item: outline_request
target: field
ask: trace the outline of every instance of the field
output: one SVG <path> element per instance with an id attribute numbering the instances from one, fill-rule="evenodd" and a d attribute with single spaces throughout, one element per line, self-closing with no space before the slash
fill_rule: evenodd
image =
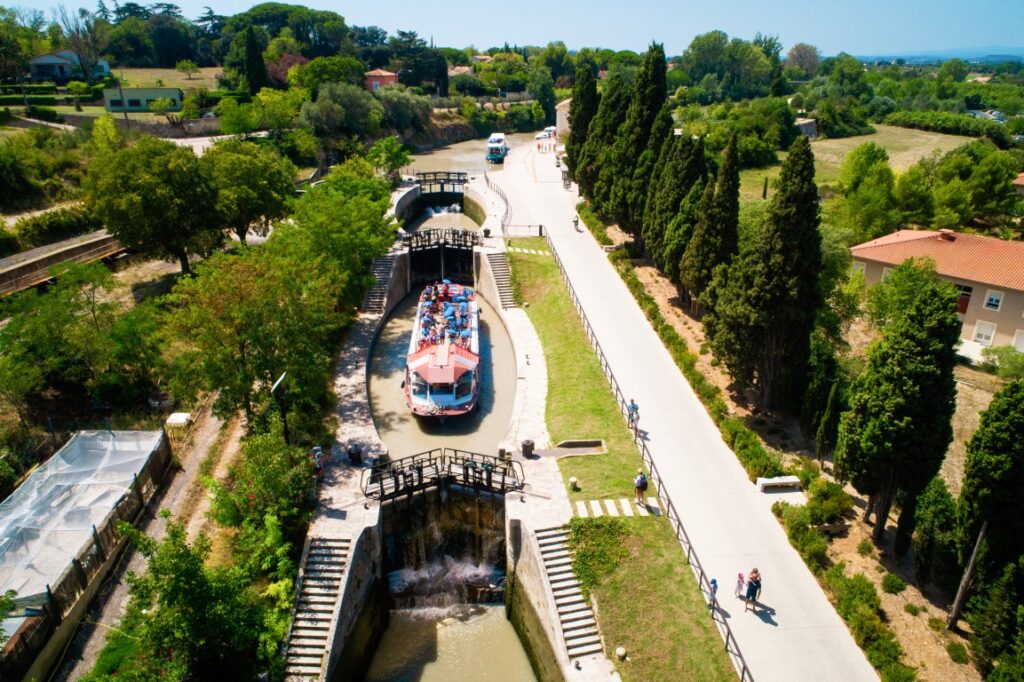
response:
<path id="1" fill-rule="evenodd" d="M 212 90 L 217 88 L 217 76 L 223 72 L 223 67 L 204 67 L 189 80 L 181 73 L 173 69 L 157 68 L 116 68 L 112 69 L 113 74 L 126 81 L 126 86 L 135 87 L 144 87 L 157 86 L 157 80 L 162 81 L 164 87 L 176 87 L 186 90 L 202 87 Z"/>
<path id="2" fill-rule="evenodd" d="M 837 179 L 842 162 L 852 149 L 867 142 L 874 142 L 888 151 L 891 165 L 896 173 L 901 173 L 922 158 L 929 156 L 935 151 L 947 152 L 974 139 L 969 137 L 949 135 L 885 125 L 875 125 L 876 133 L 870 135 L 836 139 L 824 139 L 811 142 L 816 162 L 816 179 L 819 185 L 833 182 Z M 764 169 L 748 169 L 741 172 L 741 202 L 761 199 L 764 177 L 768 177 L 771 184 L 778 176 L 781 167 L 776 166 Z M 780 160 L 785 159 L 785 154 L 780 154 Z"/>
<path id="3" fill-rule="evenodd" d="M 91 117 L 90 118 L 98 117 L 106 113 L 104 106 L 98 106 L 82 105 L 81 111 L 77 111 L 73 105 L 58 105 L 51 108 L 63 115 L 68 116 Z M 163 123 L 165 119 L 150 112 L 129 112 L 128 117 L 134 120 Z M 117 112 L 115 116 L 123 117 L 123 113 Z"/>

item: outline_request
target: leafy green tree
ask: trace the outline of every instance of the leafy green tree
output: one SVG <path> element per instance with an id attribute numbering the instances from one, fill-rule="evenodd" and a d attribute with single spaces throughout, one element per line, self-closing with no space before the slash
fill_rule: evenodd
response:
<path id="1" fill-rule="evenodd" d="M 588 138 L 588 130 L 591 122 L 597 113 L 600 101 L 600 96 L 597 90 L 597 82 L 590 67 L 586 65 L 576 67 L 576 75 L 572 93 L 569 115 L 569 134 L 566 144 L 566 162 L 571 178 L 576 178 L 577 163 L 584 145 Z"/>
<path id="2" fill-rule="evenodd" d="M 585 143 L 580 150 L 576 170 L 576 179 L 582 194 L 593 202 L 597 201 L 594 192 L 601 169 L 598 162 L 615 143 L 619 129 L 625 118 L 630 99 L 630 85 L 620 73 L 611 73 L 604 82 L 604 89 L 597 111 L 588 128 Z"/>
<path id="3" fill-rule="evenodd" d="M 949 80 L 955 82 L 961 82 L 965 80 L 969 72 L 969 65 L 962 60 L 954 58 L 945 61 L 940 67 L 937 76 L 937 80 Z"/>
<path id="4" fill-rule="evenodd" d="M 168 122 L 173 125 L 177 125 L 181 122 L 181 118 L 171 113 L 174 107 L 173 101 L 169 98 L 162 97 L 154 100 L 149 103 L 149 110 L 156 115 L 165 117 Z"/>
<path id="5" fill-rule="evenodd" d="M 916 512 L 915 527 L 912 542 L 915 571 L 920 582 L 938 586 L 948 594 L 954 593 L 959 576 L 959 563 L 957 551 L 957 529 L 956 504 L 942 478 L 936 475 L 919 496 Z"/>
<path id="6" fill-rule="evenodd" d="M 549 125 L 555 124 L 556 104 L 554 82 L 550 70 L 545 66 L 537 64 L 531 69 L 527 88 L 530 94 L 536 102 L 539 102 L 544 112 L 545 122 Z"/>
<path id="7" fill-rule="evenodd" d="M 967 554 L 984 521 L 989 521 L 983 558 L 978 567 L 979 581 L 983 584 L 998 577 L 1007 563 L 1024 554 L 1024 503 L 1019 492 L 1024 481 L 1024 410 L 1024 381 L 1018 379 L 1003 386 L 983 413 L 977 430 L 968 443 L 963 486 L 960 499 L 961 552 Z"/>
<path id="8" fill-rule="evenodd" d="M 706 324 L 713 349 L 735 380 L 747 383 L 756 380 L 764 404 L 769 410 L 794 401 L 803 393 L 802 383 L 806 377 L 811 332 L 821 300 L 819 281 L 822 265 L 818 194 L 814 179 L 814 158 L 806 138 L 799 138 L 793 145 L 781 172 L 777 191 L 771 200 L 765 224 L 757 238 L 746 240 L 730 266 L 712 285 Z"/>
<path id="9" fill-rule="evenodd" d="M 628 110 L 613 146 L 605 149 L 605 154 L 600 160 L 599 182 L 595 187 L 595 198 L 598 209 L 604 214 L 614 218 L 625 231 L 632 233 L 638 232 L 641 228 L 646 192 L 650 182 L 651 166 L 638 164 L 639 158 L 648 145 L 654 123 L 666 99 L 666 64 L 663 45 L 653 43 L 647 51 L 635 82 Z M 636 172 L 643 169 L 643 176 Z"/>
<path id="10" fill-rule="evenodd" d="M 215 207 L 222 226 L 234 233 L 242 244 L 246 244 L 246 236 L 251 231 L 264 236 L 268 231 L 271 223 L 287 215 L 288 201 L 294 194 L 295 167 L 271 149 L 249 142 L 228 140 L 216 144 L 203 155 L 201 163 L 216 192 Z"/>
<path id="11" fill-rule="evenodd" d="M 175 70 L 185 75 L 188 80 L 192 80 L 192 76 L 200 71 L 198 66 L 192 59 L 185 59 L 178 61 L 175 65 Z"/>
<path id="12" fill-rule="evenodd" d="M 183 375 L 179 380 L 179 392 L 197 386 L 219 392 L 214 407 L 218 414 L 229 415 L 242 408 L 251 424 L 259 401 L 268 400 L 270 387 L 283 372 L 288 372 L 288 389 L 295 399 L 311 405 L 322 399 L 330 369 L 329 340 L 343 320 L 335 309 L 339 296 L 339 285 L 323 265 L 323 258 L 300 262 L 277 249 L 264 247 L 239 254 L 216 254 L 198 266 L 194 277 L 180 281 L 173 291 L 171 326 L 183 345 L 175 360 Z"/>
<path id="13" fill-rule="evenodd" d="M 971 199 L 971 205 L 975 217 L 990 221 L 1013 214 L 1014 208 L 1020 204 L 1020 196 L 1012 183 L 1017 175 L 1017 169 L 1007 152 L 992 152 L 986 156 L 974 167 L 966 187 Z"/>
<path id="14" fill-rule="evenodd" d="M 935 208 L 934 199 L 927 173 L 920 164 L 915 164 L 897 178 L 893 193 L 902 226 L 907 225 L 930 226 L 932 222 Z"/>
<path id="15" fill-rule="evenodd" d="M 279 134 L 286 129 L 291 128 L 296 121 L 302 104 L 306 99 L 306 92 L 300 88 L 295 88 L 283 91 L 267 88 L 263 88 L 253 99 L 251 111 L 254 116 L 257 127 L 268 130 L 272 133 Z"/>
<path id="16" fill-rule="evenodd" d="M 363 88 L 344 83 L 326 83 L 319 88 L 319 93 L 315 101 L 303 103 L 299 118 L 311 128 L 318 137 L 330 139 L 348 135 L 374 135 L 378 130 L 384 115 L 384 108 L 373 96 Z"/>
<path id="17" fill-rule="evenodd" d="M 894 193 L 895 180 L 892 171 L 887 162 L 878 162 L 866 168 L 840 203 L 836 215 L 836 220 L 845 227 L 858 243 L 870 240 L 894 231 L 900 225 L 900 217 Z"/>
<path id="18" fill-rule="evenodd" d="M 888 154 L 885 149 L 873 142 L 868 142 L 855 147 L 845 158 L 841 166 L 839 176 L 839 184 L 842 191 L 848 195 L 855 191 L 868 174 L 871 169 L 880 164 L 888 167 L 889 161 Z"/>
<path id="19" fill-rule="evenodd" d="M 143 137 L 135 145 L 117 151 L 108 157 L 98 157 L 91 162 L 84 185 L 89 209 L 122 244 L 144 252 L 177 258 L 184 274 L 190 272 L 188 254 L 209 254 L 220 242 L 221 238 L 216 226 L 214 191 L 192 150 L 150 137 Z"/>
<path id="20" fill-rule="evenodd" d="M 345 55 L 329 57 L 318 57 L 303 65 L 295 67 L 288 74 L 289 85 L 306 88 L 315 100 L 322 85 L 329 83 L 345 83 L 351 85 L 362 86 L 365 78 L 365 70 L 362 64 L 355 58 Z"/>
<path id="21" fill-rule="evenodd" d="M 396 137 L 389 136 L 377 141 L 367 152 L 366 158 L 377 171 L 394 182 L 401 168 L 409 165 L 411 157 L 408 151 Z"/>
<path id="22" fill-rule="evenodd" d="M 262 48 L 257 38 L 255 29 L 251 26 L 243 32 L 244 40 L 244 58 L 242 66 L 242 71 L 249 94 L 254 95 L 269 84 L 266 66 L 262 53 Z"/>
<path id="23" fill-rule="evenodd" d="M 869 496 L 864 518 L 875 515 L 874 542 L 881 542 L 891 507 L 898 496 L 901 506 L 894 549 L 901 556 L 909 546 L 918 497 L 939 469 L 952 436 L 951 418 L 955 407 L 955 381 L 953 376 L 960 325 L 956 310 L 958 296 L 953 286 L 932 276 L 929 282 L 911 295 L 908 306 L 885 326 L 882 339 L 869 350 L 868 368 L 855 384 L 850 400 L 850 409 L 842 416 L 836 455 L 837 466 L 859 491 Z M 914 268 L 912 261 L 896 268 Z"/>
<path id="24" fill-rule="evenodd" d="M 74 97 L 75 101 L 75 107 L 76 111 L 81 111 L 81 102 L 82 98 L 88 96 L 90 89 L 86 83 L 79 81 L 70 81 L 67 85 L 68 93 Z"/>
<path id="25" fill-rule="evenodd" d="M 791 47 L 787 54 L 787 66 L 797 67 L 805 77 L 811 78 L 816 75 L 820 61 L 820 54 L 818 50 L 815 46 L 805 43 L 797 43 Z"/>
<path id="26" fill-rule="evenodd" d="M 207 568 L 205 563 L 211 548 L 210 540 L 202 533 L 190 546 L 184 524 L 168 520 L 166 536 L 160 542 L 125 523 L 122 529 L 147 560 L 148 572 L 143 575 L 129 573 L 128 581 L 133 611 L 139 621 L 132 634 L 140 650 L 130 672 L 140 679 L 184 680 L 210 678 L 244 679 L 255 674 L 252 657 L 257 648 L 262 609 L 254 594 L 247 589 L 245 575 L 239 569 Z"/>
<path id="27" fill-rule="evenodd" d="M 712 281 L 714 270 L 720 265 L 729 265 L 738 249 L 739 199 L 739 167 L 737 137 L 733 135 L 724 153 L 722 162 L 715 185 L 708 184 L 708 189 L 698 209 L 698 219 L 692 236 L 686 249 L 680 268 L 680 279 L 699 308 L 703 292 Z"/>
<path id="28" fill-rule="evenodd" d="M 224 97 L 217 105 L 215 109 L 217 115 L 221 133 L 228 135 L 248 135 L 258 128 L 258 121 L 252 106 L 247 104 L 240 104 L 235 97 Z"/>
<path id="29" fill-rule="evenodd" d="M 1011 346 L 996 346 L 982 349 L 982 355 L 986 364 L 990 370 L 994 370 L 998 376 L 1011 381 L 1015 380 L 1024 379 L 1024 353 Z"/>
<path id="30" fill-rule="evenodd" d="M 868 320 L 877 328 L 882 330 L 897 319 L 913 306 L 921 291 L 926 290 L 934 285 L 937 277 L 934 260 L 927 258 L 908 260 L 892 269 L 890 273 L 868 291 L 866 310 Z"/>
<path id="31" fill-rule="evenodd" d="M 935 184 L 933 192 L 935 208 L 932 225 L 937 228 L 959 228 L 970 222 L 973 217 L 973 212 L 970 195 L 964 182 L 958 177 L 954 177 L 947 182 Z"/>

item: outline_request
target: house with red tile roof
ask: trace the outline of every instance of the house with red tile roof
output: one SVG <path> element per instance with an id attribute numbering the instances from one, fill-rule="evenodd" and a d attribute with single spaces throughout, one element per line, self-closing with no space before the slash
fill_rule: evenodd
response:
<path id="1" fill-rule="evenodd" d="M 1012 182 L 1015 187 L 1018 193 L 1024 194 L 1024 173 L 1020 173 Z"/>
<path id="2" fill-rule="evenodd" d="M 365 73 L 365 86 L 367 90 L 372 92 L 388 85 L 396 84 L 397 80 L 397 74 L 381 69 L 375 69 Z"/>
<path id="3" fill-rule="evenodd" d="M 893 233 L 851 248 L 854 270 L 863 272 L 868 285 L 877 283 L 893 268 L 908 259 L 928 258 L 934 262 L 937 274 L 957 287 L 960 293 L 958 310 L 962 323 L 960 353 L 973 360 L 981 360 L 981 348 L 1010 345 L 1024 353 L 1024 243 L 945 230 L 934 231 L 900 230 Z"/>

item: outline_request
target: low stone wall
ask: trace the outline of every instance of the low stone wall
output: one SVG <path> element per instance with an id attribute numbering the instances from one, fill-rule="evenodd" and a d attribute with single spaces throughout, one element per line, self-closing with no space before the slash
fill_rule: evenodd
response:
<path id="1" fill-rule="evenodd" d="M 533 539 L 532 531 L 517 518 L 507 518 L 506 538 L 508 575 L 506 601 L 508 615 L 527 654 L 535 675 L 542 682 L 555 682 L 565 679 L 562 672 L 570 666 L 566 656 L 561 662 L 556 652 L 565 650 L 555 614 L 554 604 L 549 603 L 543 569 L 539 560 L 539 549 Z"/>
<path id="2" fill-rule="evenodd" d="M 363 679 L 369 667 L 380 640 L 389 624 L 389 614 L 386 581 L 383 576 L 379 514 L 377 525 L 366 527 L 352 546 L 350 561 L 342 596 L 338 601 L 335 613 L 334 639 L 328 651 L 324 680 L 354 681 Z"/>

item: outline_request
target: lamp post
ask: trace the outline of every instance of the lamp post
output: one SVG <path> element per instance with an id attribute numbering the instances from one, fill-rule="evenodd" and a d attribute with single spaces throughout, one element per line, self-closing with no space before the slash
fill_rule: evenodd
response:
<path id="1" fill-rule="evenodd" d="M 290 445 L 290 440 L 287 422 L 285 405 L 281 395 L 277 392 L 288 374 L 285 371 L 275 382 L 271 388 L 271 394 L 277 403 L 282 419 L 283 435 L 286 445 Z"/>

